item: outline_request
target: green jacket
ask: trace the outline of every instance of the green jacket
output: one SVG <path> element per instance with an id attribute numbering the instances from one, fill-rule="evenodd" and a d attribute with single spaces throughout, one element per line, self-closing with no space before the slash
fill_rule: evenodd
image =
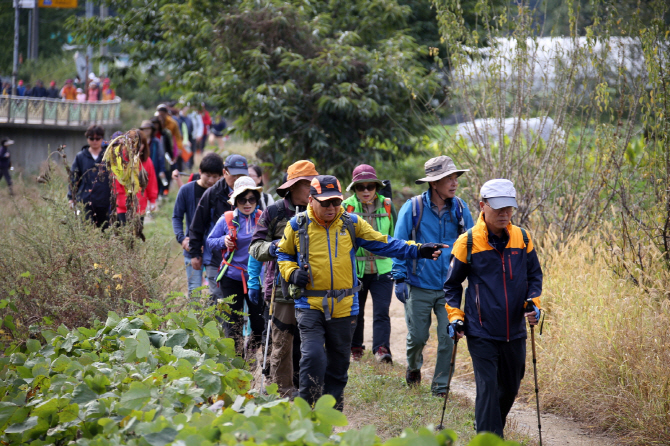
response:
<path id="1" fill-rule="evenodd" d="M 363 206 L 355 194 L 343 201 L 343 206 L 348 212 L 357 214 L 367 221 L 376 230 L 384 235 L 393 235 L 395 222 L 397 218 L 397 213 L 391 200 L 377 193 L 377 198 L 379 205 L 374 214 L 378 216 L 373 217 L 363 213 Z M 374 261 L 376 266 L 377 273 L 381 275 L 391 272 L 392 268 L 392 259 L 384 257 L 377 256 L 362 248 L 359 248 L 356 254 L 357 266 L 357 277 L 362 278 L 365 273 L 366 262 Z M 390 210 L 390 216 L 387 210 L 387 206 Z"/>

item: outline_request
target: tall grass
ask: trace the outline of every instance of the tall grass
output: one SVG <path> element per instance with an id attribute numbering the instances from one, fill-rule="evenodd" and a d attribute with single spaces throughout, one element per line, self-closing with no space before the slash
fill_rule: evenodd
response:
<path id="1" fill-rule="evenodd" d="M 609 226 L 599 233 L 574 236 L 557 248 L 551 234 L 540 253 L 545 272 L 544 299 L 547 315 L 543 335 L 538 342 L 541 401 L 544 408 L 560 413 L 572 415 L 620 438 L 626 444 L 670 444 L 670 290 L 670 275 L 660 260 L 652 264 L 653 271 L 646 270 L 646 285 L 641 287 L 639 278 L 618 276 L 612 264 L 618 257 L 608 247 L 607 240 L 616 235 Z M 524 389 L 528 395 L 532 394 L 530 354 Z M 652 244 L 645 249 L 659 251 Z"/>

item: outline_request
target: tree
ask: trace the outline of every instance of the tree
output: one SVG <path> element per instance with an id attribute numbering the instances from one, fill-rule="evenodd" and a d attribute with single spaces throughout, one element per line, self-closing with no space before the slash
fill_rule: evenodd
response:
<path id="1" fill-rule="evenodd" d="M 99 18 L 76 21 L 76 30 L 83 43 L 95 43 L 102 39 L 110 39 L 129 54 L 132 62 L 146 67 L 151 72 L 168 66 L 167 88 L 185 92 L 185 100 L 206 100 L 223 108 L 225 113 L 236 118 L 234 130 L 247 138 L 262 142 L 258 157 L 278 167 L 284 167 L 298 159 L 314 159 L 323 170 L 346 176 L 356 164 L 406 155 L 418 145 L 418 138 L 435 119 L 431 103 L 440 102 L 444 94 L 435 73 L 423 68 L 417 43 L 403 32 L 410 9 L 392 0 L 343 0 L 306 2 L 204 1 L 187 3 L 168 1 L 112 0 L 111 5 L 117 13 L 103 22 Z"/>

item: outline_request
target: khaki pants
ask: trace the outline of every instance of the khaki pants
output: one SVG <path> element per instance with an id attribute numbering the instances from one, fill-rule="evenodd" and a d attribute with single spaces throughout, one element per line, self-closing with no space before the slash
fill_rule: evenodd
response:
<path id="1" fill-rule="evenodd" d="M 292 302 L 274 302 L 271 333 L 272 341 L 272 349 L 270 359 L 270 381 L 278 384 L 278 391 L 281 395 L 290 396 L 294 387 L 293 382 L 294 367 L 293 366 L 294 356 L 293 354 L 294 336 L 297 329 L 297 324 L 295 314 L 295 304 Z"/>

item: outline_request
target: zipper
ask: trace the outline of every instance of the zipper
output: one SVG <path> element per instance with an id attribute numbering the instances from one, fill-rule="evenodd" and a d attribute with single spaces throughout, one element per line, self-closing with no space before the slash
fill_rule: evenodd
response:
<path id="1" fill-rule="evenodd" d="M 506 324 L 507 342 L 509 342 L 509 311 L 508 298 L 506 284 L 506 271 L 504 259 L 504 248 L 502 253 L 495 248 L 490 242 L 487 243 L 491 246 L 494 250 L 500 254 L 503 271 L 503 281 L 505 298 L 506 308 Z M 510 272 L 511 270 L 511 261 L 510 263 Z"/>
<path id="2" fill-rule="evenodd" d="M 510 272 L 510 280 L 513 280 L 513 272 L 511 262 L 511 255 L 508 255 L 508 261 Z"/>
<path id="3" fill-rule="evenodd" d="M 476 294 L 476 305 L 479 317 L 480 326 L 484 327 L 483 326 L 481 315 L 480 300 L 479 288 L 479 284 L 475 284 Z"/>
<path id="4" fill-rule="evenodd" d="M 339 257 L 338 256 L 339 237 L 339 232 L 336 231 L 336 239 L 335 254 L 335 258 Z"/>

